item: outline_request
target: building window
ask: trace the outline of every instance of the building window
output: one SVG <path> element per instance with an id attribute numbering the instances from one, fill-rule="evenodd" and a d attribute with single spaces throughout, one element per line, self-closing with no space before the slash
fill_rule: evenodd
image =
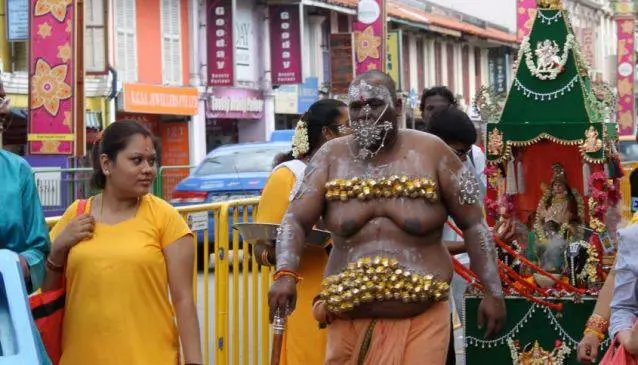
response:
<path id="1" fill-rule="evenodd" d="M 116 57 L 117 67 L 121 77 L 124 82 L 137 82 L 137 57 L 136 34 L 136 16 L 135 1 L 131 0 L 115 0 L 116 16 L 115 14 L 116 28 Z"/>
<path id="2" fill-rule="evenodd" d="M 162 59 L 163 79 L 165 84 L 182 85 L 182 72 L 180 30 L 180 7 L 181 1 L 177 0 L 161 0 L 161 7 L 162 43 Z"/>
<path id="3" fill-rule="evenodd" d="M 105 9 L 106 0 L 84 0 L 84 20 L 85 24 L 84 43 L 84 63 L 86 71 L 90 73 L 93 72 L 97 73 L 106 71 L 106 39 L 105 26 L 106 22 Z"/>

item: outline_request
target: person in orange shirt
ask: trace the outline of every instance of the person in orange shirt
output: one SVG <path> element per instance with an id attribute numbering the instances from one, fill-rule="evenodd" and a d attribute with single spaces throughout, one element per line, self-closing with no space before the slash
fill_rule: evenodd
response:
<path id="1" fill-rule="evenodd" d="M 326 141 L 340 136 L 347 128 L 348 113 L 345 103 L 332 99 L 324 99 L 314 103 L 299 121 L 293 139 L 292 151 L 276 160 L 276 165 L 264 188 L 255 222 L 280 224 L 290 201 L 296 195 L 304 192 L 300 189 L 307 164 L 314 154 Z M 315 298 L 319 293 L 328 254 L 324 249 L 316 246 L 306 246 L 302 265 L 298 272 L 304 279 L 299 283 L 297 309 L 288 319 L 280 361 L 282 365 L 308 365 L 323 364 L 326 346 L 326 335 L 324 330 L 320 329 L 313 317 L 312 310 Z M 275 262 L 275 248 L 265 243 L 260 243 L 255 246 L 254 252 L 259 264 L 273 266 Z"/>
<path id="2" fill-rule="evenodd" d="M 51 232 L 52 250 L 47 260 L 47 271 L 43 291 L 66 286 L 66 297 L 60 365 L 111 365 L 116 364 L 139 365 L 175 365 L 180 363 L 180 343 L 185 364 L 203 364 L 201 351 L 199 327 L 193 295 L 194 244 L 191 231 L 177 211 L 163 200 L 148 194 L 157 172 L 157 157 L 153 136 L 144 126 L 132 121 L 118 121 L 105 129 L 103 136 L 95 145 L 93 152 L 93 184 L 103 192 L 89 199 L 84 214 L 78 214 L 78 201 L 71 205 Z"/>

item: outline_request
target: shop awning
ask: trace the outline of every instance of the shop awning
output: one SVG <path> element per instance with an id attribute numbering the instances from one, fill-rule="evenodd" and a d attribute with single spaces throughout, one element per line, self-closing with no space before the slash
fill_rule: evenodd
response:
<path id="1" fill-rule="evenodd" d="M 483 38 L 508 44 L 517 44 L 516 34 L 488 26 L 482 27 L 467 23 L 449 16 L 429 12 L 425 8 L 413 6 L 396 0 L 388 0 L 386 6 L 389 19 L 398 23 L 408 22 L 413 26 L 417 27 L 420 25 L 424 28 L 431 31 L 447 35 L 459 36 L 463 33 Z M 313 0 L 312 3 L 322 2 L 334 6 L 343 7 L 346 13 L 352 13 L 352 9 L 356 10 L 359 0 Z"/>

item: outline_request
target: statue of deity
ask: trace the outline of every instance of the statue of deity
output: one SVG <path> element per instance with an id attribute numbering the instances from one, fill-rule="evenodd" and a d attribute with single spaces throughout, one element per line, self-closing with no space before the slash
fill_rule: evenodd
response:
<path id="1" fill-rule="evenodd" d="M 546 245 L 551 239 L 560 238 L 568 242 L 582 238 L 582 231 L 581 227 L 582 221 L 581 213 L 583 204 L 582 199 L 578 193 L 570 188 L 567 181 L 563 167 L 556 162 L 552 167 L 553 175 L 550 183 L 548 187 L 543 186 L 543 196 L 538 205 L 536 212 L 536 218 L 534 229 L 537 245 Z"/>

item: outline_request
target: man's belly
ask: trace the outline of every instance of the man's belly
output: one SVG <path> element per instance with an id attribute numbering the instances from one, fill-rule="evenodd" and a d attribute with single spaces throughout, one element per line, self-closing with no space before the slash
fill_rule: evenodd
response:
<path id="1" fill-rule="evenodd" d="M 333 238 L 334 247 L 331 253 L 322 288 L 322 296 L 329 310 L 353 318 L 369 318 L 373 317 L 394 318 L 404 318 L 420 314 L 434 303 L 446 300 L 449 292 L 449 285 L 452 275 L 452 267 L 449 254 L 441 242 L 441 230 L 418 237 L 406 233 L 389 219 L 377 218 L 369 222 L 355 235 L 347 239 Z"/>

